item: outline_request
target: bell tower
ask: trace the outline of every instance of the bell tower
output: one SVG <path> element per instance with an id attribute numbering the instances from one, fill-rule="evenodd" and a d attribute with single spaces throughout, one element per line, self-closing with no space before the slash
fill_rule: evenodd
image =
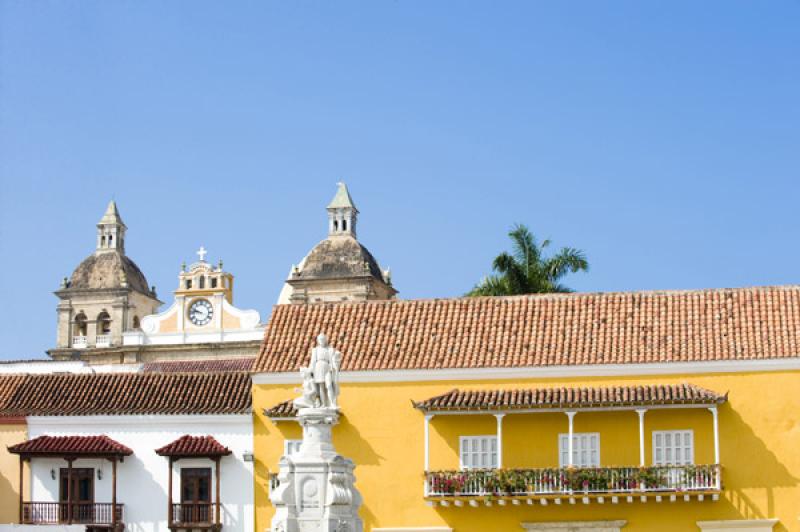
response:
<path id="1" fill-rule="evenodd" d="M 64 278 L 55 294 L 59 299 L 57 310 L 58 321 L 56 347 L 48 351 L 52 358 L 62 360 L 76 357 L 88 360 L 117 360 L 118 356 L 113 351 L 123 344 L 123 334 L 139 328 L 141 319 L 146 315 L 155 313 L 161 304 L 156 295 L 155 288 L 149 285 L 145 276 L 135 263 L 125 252 L 125 236 L 127 227 L 122 220 L 116 203 L 112 200 L 108 204 L 104 214 L 96 225 L 96 249 L 80 263 L 69 278 Z"/>
<path id="2" fill-rule="evenodd" d="M 125 254 L 124 245 L 125 232 L 127 228 L 120 217 L 115 201 L 111 199 L 103 216 L 97 225 L 97 241 L 96 254 L 114 251 Z"/>
<path id="3" fill-rule="evenodd" d="M 353 202 L 346 185 L 342 182 L 337 182 L 337 191 L 333 199 L 327 207 L 329 222 L 329 236 L 350 236 L 356 239 L 356 226 L 358 211 Z"/>

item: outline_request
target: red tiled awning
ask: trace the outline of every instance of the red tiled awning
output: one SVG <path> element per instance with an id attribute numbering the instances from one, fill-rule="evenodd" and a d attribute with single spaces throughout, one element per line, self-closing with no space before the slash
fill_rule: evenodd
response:
<path id="1" fill-rule="evenodd" d="M 200 457 L 215 458 L 230 455 L 232 451 L 218 442 L 213 436 L 196 436 L 185 435 L 155 451 L 158 455 L 175 458 L 196 457 Z"/>
<path id="2" fill-rule="evenodd" d="M 116 457 L 120 458 L 134 453 L 131 449 L 105 435 L 94 435 L 90 436 L 42 436 L 8 447 L 8 452 L 27 457 L 43 456 L 60 457 Z"/>
<path id="3" fill-rule="evenodd" d="M 294 403 L 294 399 L 290 399 L 277 404 L 270 408 L 266 408 L 262 410 L 264 415 L 274 421 L 292 420 L 298 417 L 298 410 Z M 340 412 L 340 417 L 344 417 L 347 415 L 343 412 Z"/>
<path id="4" fill-rule="evenodd" d="M 423 411 L 466 411 L 588 408 L 631 407 L 667 405 L 715 405 L 726 401 L 727 397 L 691 384 L 679 384 L 677 385 L 654 385 L 599 387 L 553 388 L 506 390 L 461 390 L 455 389 L 445 394 L 414 403 L 414 407 Z"/>
<path id="5" fill-rule="evenodd" d="M 286 400 L 268 409 L 264 409 L 264 415 L 274 420 L 279 419 L 295 418 L 298 412 L 292 400 Z"/>

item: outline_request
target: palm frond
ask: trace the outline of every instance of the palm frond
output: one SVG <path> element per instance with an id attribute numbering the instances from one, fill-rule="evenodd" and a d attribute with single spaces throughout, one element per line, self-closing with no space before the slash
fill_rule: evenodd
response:
<path id="1" fill-rule="evenodd" d="M 588 261 L 583 251 L 573 248 L 564 247 L 558 253 L 544 262 L 543 269 L 547 277 L 554 282 L 561 278 L 569 272 L 575 273 L 579 271 L 588 271 L 589 267 Z"/>
<path id="2" fill-rule="evenodd" d="M 491 264 L 496 274 L 483 278 L 466 296 L 492 296 L 534 293 L 570 292 L 573 290 L 558 281 L 569 272 L 588 271 L 589 263 L 583 251 L 575 248 L 564 247 L 554 256 L 544 259 L 542 251 L 552 243 L 548 238 L 538 245 L 535 237 L 526 226 L 516 223 L 508 234 L 512 241 L 512 251 L 499 254 Z"/>
<path id="3" fill-rule="evenodd" d="M 483 279 L 465 295 L 469 297 L 486 296 L 494 296 L 509 295 L 508 286 L 503 277 L 495 276 L 488 276 Z"/>
<path id="4" fill-rule="evenodd" d="M 540 251 L 534 236 L 526 226 L 521 224 L 515 224 L 508 235 L 512 241 L 512 245 L 513 255 L 519 263 L 525 265 L 526 269 L 530 269 L 530 265 L 540 262 Z"/>

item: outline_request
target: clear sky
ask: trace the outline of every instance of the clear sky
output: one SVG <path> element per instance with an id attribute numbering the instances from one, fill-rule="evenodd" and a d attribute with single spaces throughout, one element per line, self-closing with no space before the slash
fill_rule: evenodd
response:
<path id="1" fill-rule="evenodd" d="M 565 283 L 581 291 L 699 288 L 798 283 L 800 275 L 800 1 L 458 1 L 80 1 L 0 0 L 0 149 L 1 359 L 40 357 L 55 342 L 56 298 L 52 292 L 95 247 L 95 226 L 110 198 L 115 198 L 128 228 L 127 249 L 165 301 L 170 302 L 180 265 L 202 244 L 237 277 L 235 305 L 259 310 L 266 320 L 290 267 L 327 233 L 325 209 L 339 179 L 347 182 L 360 212 L 359 237 L 392 274 L 403 299 L 460 296 L 489 271 L 492 257 L 507 246 L 506 230 L 515 222 L 527 223 L 537 235 L 585 250 L 592 265 L 590 273 L 570 276 Z"/>

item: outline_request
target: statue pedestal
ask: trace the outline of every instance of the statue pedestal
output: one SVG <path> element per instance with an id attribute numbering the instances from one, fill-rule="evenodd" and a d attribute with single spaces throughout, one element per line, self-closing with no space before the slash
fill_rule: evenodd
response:
<path id="1" fill-rule="evenodd" d="M 273 489 L 270 498 L 276 510 L 271 527 L 272 532 L 363 532 L 363 524 L 357 512 L 363 500 L 354 485 L 354 462 L 337 454 L 332 443 L 332 428 L 338 421 L 338 410 L 330 408 L 301 408 L 298 412 L 298 420 L 303 428 L 303 440 L 298 452 L 290 456 L 284 455 L 281 460 L 277 487 Z"/>

